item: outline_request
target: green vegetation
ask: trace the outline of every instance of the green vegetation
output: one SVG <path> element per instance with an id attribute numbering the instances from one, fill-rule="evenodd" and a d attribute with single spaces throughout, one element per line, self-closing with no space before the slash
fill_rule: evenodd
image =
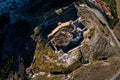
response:
<path id="1" fill-rule="evenodd" d="M 116 1 L 114 0 L 101 0 L 101 1 L 105 2 L 108 7 L 110 8 L 112 15 L 116 18 L 117 18 L 117 14 Z"/>
<path id="2" fill-rule="evenodd" d="M 0 68 L 0 80 L 6 80 L 8 76 L 10 68 L 12 67 L 13 63 L 14 60 L 12 55 L 11 55 L 6 59 L 5 60 L 6 63 Z"/>
<path id="3" fill-rule="evenodd" d="M 101 12 L 102 12 L 101 9 L 94 5 L 88 1 L 86 1 L 86 3 L 89 7 L 94 8 L 100 11 Z"/>
<path id="4" fill-rule="evenodd" d="M 118 17 L 120 20 L 120 0 L 116 0 L 116 2 L 117 8 L 116 6 L 117 10 Z"/>
<path id="5" fill-rule="evenodd" d="M 34 63 L 32 64 L 34 72 L 44 71 L 45 72 L 51 72 L 60 71 L 64 71 L 64 68 L 61 66 L 59 66 L 57 65 L 58 61 L 56 63 L 55 60 L 57 60 L 57 56 L 54 52 L 54 51 L 49 45 L 42 41 L 43 42 L 37 43 L 36 49 L 37 48 L 36 50 L 35 57 L 36 58 Z"/>
<path id="6" fill-rule="evenodd" d="M 111 26 L 111 28 L 113 28 L 119 20 L 118 17 L 117 12 L 117 8 L 116 1 L 114 0 L 102 0 L 104 3 L 105 1 L 105 3 L 109 8 L 113 17 L 114 18 L 112 18 L 108 16 L 106 17 Z"/>
<path id="7" fill-rule="evenodd" d="M 76 61 L 75 63 L 68 67 L 67 68 L 61 65 L 61 61 L 59 61 L 57 55 L 51 47 L 43 41 L 39 43 L 37 43 L 35 55 L 35 59 L 34 63 L 32 63 L 33 72 L 38 73 L 40 71 L 53 73 L 54 72 L 66 73 L 64 72 L 68 73 L 66 72 L 71 72 L 72 71 L 80 66 L 81 66 L 81 64 L 80 60 Z"/>
<path id="8" fill-rule="evenodd" d="M 71 65 L 67 68 L 66 72 L 68 72 L 68 73 L 80 67 L 82 64 L 80 60 L 77 61 Z"/>
<path id="9" fill-rule="evenodd" d="M 77 0 L 81 3 L 86 3 L 86 0 Z"/>
<path id="10" fill-rule="evenodd" d="M 102 0 L 103 4 L 104 2 L 105 4 L 110 10 L 113 17 L 112 19 L 111 16 L 109 16 L 105 15 L 105 16 L 111 27 L 109 28 L 113 28 L 119 20 L 118 18 L 116 5 L 116 1 L 114 0 Z M 84 3 L 91 7 L 92 8 L 94 8 L 100 11 L 101 13 L 102 11 L 102 10 L 93 4 L 86 0 L 79 0 L 80 3 Z"/>
<path id="11" fill-rule="evenodd" d="M 42 76 L 43 75 L 40 75 L 36 76 L 37 77 L 33 80 L 61 80 L 61 76 L 54 76 L 46 77 L 46 75 Z"/>
<path id="12" fill-rule="evenodd" d="M 119 21 L 116 26 L 115 26 L 113 30 L 115 34 L 115 35 L 120 42 L 120 21 Z M 117 8 L 117 12 L 119 20 L 120 18 L 120 0 L 116 0 Z"/>
<path id="13" fill-rule="evenodd" d="M 109 18 L 107 19 L 110 24 L 111 27 L 109 27 L 113 29 L 116 24 L 118 23 L 119 19 L 118 18 L 114 18 L 114 19 Z"/>
<path id="14" fill-rule="evenodd" d="M 113 30 L 115 34 L 115 35 L 120 42 L 120 21 L 114 28 Z"/>

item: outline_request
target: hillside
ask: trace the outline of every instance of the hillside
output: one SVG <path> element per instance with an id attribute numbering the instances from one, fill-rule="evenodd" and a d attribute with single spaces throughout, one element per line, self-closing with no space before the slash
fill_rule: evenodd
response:
<path id="1" fill-rule="evenodd" d="M 115 26 L 113 30 L 115 34 L 119 41 L 120 41 L 120 21 L 119 21 L 116 26 Z M 117 6 L 117 11 L 119 20 L 120 18 L 120 7 L 119 9 L 120 5 L 120 1 L 118 0 L 116 0 Z"/>
<path id="2" fill-rule="evenodd" d="M 119 45 L 114 38 L 106 22 L 106 25 L 101 24 L 100 20 L 96 16 L 92 11 L 88 11 L 91 9 L 89 7 L 85 6 L 79 6 L 74 3 L 75 4 L 72 4 L 60 13 L 56 15 L 57 14 L 53 14 L 53 15 L 47 18 L 49 19 L 38 27 L 35 28 L 34 33 L 32 36 L 35 41 L 36 39 L 37 44 L 33 62 L 29 68 L 27 69 L 29 70 L 28 74 L 31 79 L 32 80 L 36 80 L 40 79 L 45 80 L 49 79 L 52 80 L 52 79 L 59 80 L 71 79 L 76 80 L 97 80 L 95 79 L 101 80 L 113 78 L 111 77 L 116 74 L 120 67 L 119 62 Z M 86 28 L 86 29 L 83 33 L 83 38 L 80 42 L 81 44 L 67 52 L 64 52 L 65 49 L 66 51 L 66 47 L 59 47 L 59 48 L 56 46 L 63 45 L 61 41 L 64 43 L 63 37 L 67 36 L 68 33 L 70 37 L 71 33 L 70 22 L 73 26 L 74 21 L 76 25 L 77 23 L 77 19 L 79 23 L 79 18 L 81 22 Z M 49 42 L 51 47 L 52 44 L 54 46 L 52 47 L 55 52 L 51 51 L 48 46 L 47 43 L 44 48 L 40 49 L 42 47 L 40 47 L 44 41 L 46 42 L 50 39 L 51 39 Z M 74 15 L 72 14 L 77 15 L 79 16 L 70 16 L 71 14 Z M 92 75 L 96 72 L 96 76 Z M 68 30 L 66 30 L 67 25 L 68 26 Z M 65 35 L 61 33 L 66 33 L 66 35 Z M 56 41 L 58 42 L 54 42 L 54 38 Z M 47 30 L 51 30 L 52 31 L 45 31 Z M 57 25 L 58 22 L 62 22 L 58 24 Z M 75 9 L 77 9 L 77 13 Z M 71 32 L 74 34 L 73 32 L 74 30 Z M 64 44 L 64 46 L 66 45 L 68 44 Z M 38 31 L 39 29 L 39 32 L 35 32 Z M 68 22 L 65 21 L 69 20 L 68 21 Z M 56 21 L 56 23 L 53 22 Z M 46 50 L 47 48 L 48 52 Z M 58 25 L 57 27 L 55 26 Z M 57 40 L 56 38 L 57 35 Z M 72 41 L 71 44 L 73 43 Z M 74 44 L 75 45 L 76 41 Z M 67 46 L 68 47 L 71 45 Z M 42 50 L 44 51 L 39 51 Z"/>
<path id="3" fill-rule="evenodd" d="M 120 70 L 120 21 L 118 23 L 118 18 L 120 19 L 120 1 L 118 0 L 60 0 L 0 0 L 0 58 L 0 80 L 112 80 L 116 79 L 119 80 Z"/>

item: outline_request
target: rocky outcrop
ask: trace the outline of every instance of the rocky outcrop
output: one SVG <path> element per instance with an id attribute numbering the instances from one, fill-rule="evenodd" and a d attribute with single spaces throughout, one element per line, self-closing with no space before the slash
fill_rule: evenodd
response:
<path id="1" fill-rule="evenodd" d="M 79 79 L 79 77 L 75 77 L 79 75 L 79 73 L 84 75 L 81 77 L 80 78 L 82 80 L 90 80 L 97 79 L 98 76 L 100 79 L 108 79 L 110 78 L 112 74 L 115 74 L 116 70 L 112 73 L 110 72 L 107 73 L 103 70 L 106 69 L 104 66 L 108 66 L 110 71 L 111 70 L 116 66 L 118 70 L 119 69 L 119 65 L 114 65 L 112 64 L 117 64 L 116 62 L 117 60 L 119 64 L 119 57 L 116 56 L 120 56 L 119 53 L 119 47 L 115 44 L 117 44 L 114 39 L 109 30 L 107 24 L 105 25 L 101 24 L 100 20 L 98 19 L 88 6 L 84 5 L 76 4 L 71 4 L 70 6 L 58 14 L 56 16 L 56 14 L 51 15 L 53 16 L 55 15 L 55 18 L 54 18 L 50 16 L 46 19 L 46 21 L 39 26 L 35 28 L 34 33 L 32 36 L 33 38 L 37 43 L 36 49 L 34 57 L 34 60 L 31 65 L 28 69 L 32 72 L 32 75 L 28 77 L 31 78 L 33 80 L 42 79 L 55 79 L 57 78 L 59 80 L 72 79 L 79 80 Z M 59 34 L 63 32 L 65 30 L 67 33 L 67 31 L 72 35 L 75 30 L 82 32 L 83 40 L 81 40 L 80 44 L 71 49 L 66 52 L 64 52 L 64 46 L 70 47 L 69 43 L 73 40 L 71 36 L 71 40 L 64 45 L 58 45 L 58 43 L 60 43 L 63 38 L 61 38 Z M 67 25 L 64 26 L 64 23 L 65 24 L 71 20 L 77 20 L 77 17 L 80 22 L 79 21 L 72 26 L 74 26 L 72 31 L 69 30 L 63 29 L 67 27 L 65 26 L 69 26 L 73 23 L 71 22 Z M 101 72 L 96 74 L 97 76 L 92 79 L 93 76 L 91 71 L 90 73 L 90 70 L 94 70 L 94 72 L 98 71 L 94 69 L 98 69 L 102 71 Z M 86 28 L 82 30 L 83 29 L 75 29 L 76 26 L 82 26 L 83 24 Z M 102 76 L 103 74 L 106 75 L 108 77 L 105 77 L 101 78 L 99 76 Z M 61 39 L 55 41 L 50 39 L 53 39 L 52 38 Z M 82 77 L 85 76 L 86 76 L 88 74 L 91 78 Z M 74 15 L 70 13 L 74 13 L 75 16 L 71 16 Z M 82 23 L 80 25 L 76 24 L 78 23 Z M 51 41 L 53 46 L 50 45 Z M 44 72 L 44 75 L 40 73 Z M 87 73 L 84 71 L 88 70 Z M 28 76 L 30 73 L 31 72 L 28 72 Z M 63 39 L 63 41 L 61 44 L 65 41 Z M 113 58 L 113 62 L 111 61 Z M 70 27 L 67 28 L 70 29 Z M 68 33 L 64 34 L 67 35 L 67 34 Z M 70 15 L 65 15 L 68 14 Z M 61 79 L 60 77 L 61 75 Z"/>
<path id="2" fill-rule="evenodd" d="M 1 6 L 0 11 L 0 76 L 0 80 L 6 80 L 8 77 L 8 80 L 27 80 L 25 79 L 34 80 L 67 80 L 71 79 L 76 80 L 94 80 L 98 79 L 102 80 L 110 78 L 114 74 L 113 78 L 117 75 L 115 74 L 120 67 L 119 64 L 119 55 L 120 51 L 118 44 L 112 35 L 110 29 L 106 27 L 107 23 L 100 19 L 96 17 L 91 8 L 83 4 L 83 5 L 76 3 L 71 4 L 74 0 L 35 0 L 37 1 L 31 0 L 1 0 L 0 3 Z M 55 33 L 51 37 L 47 36 L 54 31 L 55 29 Z M 69 22 L 67 21 L 71 21 L 69 25 L 64 26 L 64 23 Z M 51 45 L 52 40 L 53 41 L 53 45 Z M 52 46 L 54 45 L 57 49 L 56 49 Z M 61 26 L 59 29 L 56 27 Z M 79 26 L 83 26 L 80 29 Z M 79 2 L 84 2 L 83 0 Z M 95 75 L 92 74 L 96 74 L 96 78 Z"/>
<path id="3" fill-rule="evenodd" d="M 45 14 L 47 12 L 51 13 L 50 12 L 46 10 L 50 9 L 50 10 L 61 5 L 61 4 L 64 5 L 62 1 L 62 3 L 57 2 L 58 4 L 53 6 L 50 5 L 55 4 L 57 3 L 55 2 L 57 1 L 51 0 L 44 1 L 40 0 L 35 1 L 33 0 L 1 0 L 0 3 L 0 40 L 0 74 L 0 79 L 5 80 L 8 78 L 10 80 L 16 79 L 17 80 L 19 79 L 22 80 L 26 79 L 25 71 L 26 67 L 30 66 L 30 64 L 33 58 L 35 48 L 35 44 L 33 40 L 31 39 L 31 35 L 33 32 L 34 27 L 42 22 L 48 14 Z M 67 4 L 69 4 L 73 1 L 69 1 L 69 3 Z M 67 1 L 69 0 L 64 0 Z M 44 13 L 45 15 L 43 16 Z M 40 7 L 41 6 L 43 7 Z"/>

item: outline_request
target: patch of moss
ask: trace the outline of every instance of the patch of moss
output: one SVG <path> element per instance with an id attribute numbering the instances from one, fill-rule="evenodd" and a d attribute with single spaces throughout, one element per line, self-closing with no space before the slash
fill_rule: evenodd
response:
<path id="1" fill-rule="evenodd" d="M 114 0 L 100 0 L 104 2 L 105 2 L 108 7 L 110 8 L 112 14 L 116 19 L 117 17 L 117 12 L 116 5 L 116 1 Z"/>
<path id="2" fill-rule="evenodd" d="M 46 75 L 44 76 L 39 75 L 37 76 L 36 77 L 34 80 L 61 80 L 61 76 L 56 76 L 46 77 Z"/>
<path id="3" fill-rule="evenodd" d="M 80 60 L 77 61 L 68 67 L 66 71 L 64 72 L 68 73 L 71 72 L 76 69 L 80 67 L 82 64 Z"/>
<path id="4" fill-rule="evenodd" d="M 86 0 L 77 0 L 81 3 L 86 3 Z"/>
<path id="5" fill-rule="evenodd" d="M 32 65 L 34 72 L 44 71 L 45 72 L 51 72 L 60 71 L 64 71 L 64 69 L 61 65 L 59 66 L 56 64 L 58 63 L 57 60 L 57 54 L 55 54 L 53 49 L 47 44 L 44 42 L 40 42 L 42 43 L 37 43 L 35 54 L 35 61 Z M 49 59 L 49 60 L 46 59 L 46 55 Z M 43 46 L 40 46 L 41 45 Z"/>
<path id="6" fill-rule="evenodd" d="M 103 11 L 99 10 L 101 9 L 91 3 L 87 0 L 85 0 L 87 5 L 91 7 L 92 8 L 94 8 L 100 11 L 101 12 Z"/>
<path id="7" fill-rule="evenodd" d="M 102 0 L 103 4 L 104 2 L 105 4 L 110 10 L 112 14 L 112 16 L 115 18 L 112 18 L 109 16 L 105 14 L 104 15 L 109 23 L 110 24 L 110 28 L 112 28 L 113 30 L 113 28 L 117 23 L 119 21 L 117 13 L 116 2 L 115 0 Z M 102 10 L 93 4 L 86 0 L 84 0 L 84 2 L 82 3 L 84 3 L 91 7 L 92 8 L 94 8 L 100 11 L 101 13 L 102 11 Z"/>
<path id="8" fill-rule="evenodd" d="M 14 55 L 10 55 L 10 57 L 9 55 L 7 59 L 5 59 L 5 63 L 6 62 L 0 69 L 0 80 L 6 80 L 8 76 L 10 68 L 12 67 L 14 61 L 13 56 Z"/>
<path id="9" fill-rule="evenodd" d="M 53 73 L 54 72 L 58 72 L 63 73 L 72 71 L 80 66 L 81 66 L 81 62 L 79 60 L 75 62 L 75 63 L 70 66 L 66 68 L 65 67 L 61 65 L 60 61 L 58 61 L 58 58 L 56 53 L 54 53 L 54 51 L 49 45 L 44 42 L 40 42 L 42 43 L 37 43 L 35 54 L 35 61 L 36 62 L 32 63 L 33 72 L 38 73 L 40 71 Z M 39 46 L 42 45 L 43 44 L 43 46 Z"/>
<path id="10" fill-rule="evenodd" d="M 120 20 L 120 0 L 116 0 L 117 10 L 118 17 Z"/>
<path id="11" fill-rule="evenodd" d="M 108 16 L 106 16 L 107 20 L 110 24 L 112 29 L 113 29 L 113 28 L 117 23 L 119 21 L 117 13 L 117 8 L 116 1 L 114 0 L 102 0 L 106 5 L 107 6 L 108 6 L 110 10 L 112 15 L 114 18 L 112 18 Z"/>
<path id="12" fill-rule="evenodd" d="M 108 16 L 106 16 L 106 18 L 110 25 L 110 27 L 112 30 L 117 23 L 118 23 L 119 19 L 117 18 L 113 18 L 113 19 Z"/>

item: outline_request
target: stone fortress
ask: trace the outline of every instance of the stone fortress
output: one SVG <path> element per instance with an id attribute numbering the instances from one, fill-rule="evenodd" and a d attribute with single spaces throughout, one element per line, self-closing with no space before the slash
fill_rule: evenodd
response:
<path id="1" fill-rule="evenodd" d="M 79 50 L 84 42 L 85 40 L 85 43 L 88 39 L 87 40 L 90 30 L 91 27 L 92 29 L 95 25 L 95 23 L 90 19 L 88 19 L 84 18 L 81 14 L 81 17 L 80 17 L 74 21 L 71 20 L 63 23 L 59 22 L 57 27 L 54 29 L 53 29 L 51 33 L 47 36 L 50 41 L 51 48 L 52 46 L 53 48 L 58 55 L 58 59 L 59 58 L 64 61 L 68 63 L 69 64 L 65 64 L 68 66 L 72 64 L 77 60 L 78 60 L 79 56 L 77 55 L 81 54 L 83 56 L 86 61 L 85 63 L 89 63 L 88 59 L 86 59 L 85 54 L 82 54 L 79 52 L 75 52 L 75 51 L 79 51 Z M 67 60 L 65 60 L 65 56 L 67 56 L 67 57 Z M 73 55 L 74 57 L 75 58 L 71 58 L 73 57 L 70 55 Z M 72 57 L 68 57 L 69 56 L 71 56 Z M 78 53 L 76 54 L 74 53 Z M 76 57 L 74 56 L 76 55 Z M 67 53 L 69 54 L 66 54 Z"/>
<path id="2" fill-rule="evenodd" d="M 96 26 L 95 22 L 91 20 L 92 19 L 86 17 L 81 14 L 78 15 L 80 16 L 74 19 L 68 20 L 62 20 L 63 22 L 59 22 L 62 21 L 58 19 L 56 19 L 56 23 L 54 19 L 47 21 L 39 26 L 40 27 L 36 27 L 35 30 L 36 33 L 39 33 L 39 30 L 37 29 L 42 29 L 40 30 L 44 32 L 41 35 L 44 39 L 52 48 L 58 56 L 58 59 L 62 61 L 62 65 L 67 67 L 71 65 L 79 59 L 81 54 L 84 59 L 85 61 L 86 59 L 85 64 L 87 60 L 87 64 L 88 62 L 89 64 L 90 60 L 88 60 L 88 56 L 91 54 L 84 54 L 80 51 L 82 46 L 82 44 L 86 43 L 90 40 L 88 38 L 90 35 L 91 29 L 92 31 L 95 26 Z M 70 10 L 70 12 L 73 11 L 72 9 L 73 7 L 75 13 L 76 9 L 74 4 L 73 3 L 69 8 L 68 6 L 68 10 L 67 14 Z M 81 10 L 85 10 L 87 11 L 84 7 L 83 5 L 79 5 L 79 7 L 84 8 Z M 62 17 L 61 16 L 62 14 L 62 12 L 61 15 L 58 15 L 60 16 L 56 18 Z M 37 36 L 36 39 L 34 40 L 37 40 Z M 33 35 L 35 36 L 34 33 Z M 38 38 L 40 37 L 39 35 Z M 67 10 L 66 8 L 65 10 Z"/>
<path id="3" fill-rule="evenodd" d="M 60 23 L 58 27 L 53 30 L 48 36 L 48 38 L 49 38 L 51 43 L 55 50 L 55 51 L 59 52 L 60 51 L 67 52 L 72 49 L 73 49 L 78 46 L 79 46 L 83 39 L 83 32 L 87 29 L 81 22 L 81 16 L 80 18 L 74 21 L 69 21 L 64 23 Z"/>
<path id="4" fill-rule="evenodd" d="M 45 74 L 49 74 L 48 73 L 54 76 L 54 73 L 58 73 L 58 75 L 62 75 L 68 73 L 66 74 L 71 74 L 71 78 L 73 76 L 72 73 L 79 68 L 81 71 L 82 72 L 79 73 L 83 74 L 83 72 L 82 71 L 84 71 L 84 74 L 91 73 L 92 76 L 92 71 L 85 72 L 86 68 L 91 69 L 91 66 L 95 66 L 95 64 L 103 63 L 101 66 L 107 65 L 107 63 L 111 65 L 111 62 L 105 62 L 110 59 L 111 56 L 119 53 L 119 50 L 117 50 L 115 45 L 116 45 L 112 36 L 109 31 L 109 28 L 105 27 L 107 26 L 107 23 L 104 23 L 103 20 L 99 19 L 99 18 L 94 12 L 94 10 L 86 5 L 74 3 L 69 6 L 61 8 L 57 10 L 56 10 L 46 18 L 45 19 L 39 26 L 34 29 L 34 34 L 30 36 L 37 42 L 38 47 L 37 47 L 33 62 L 30 67 L 29 70 L 33 72 L 33 73 L 31 74 L 33 79 L 35 76 L 40 74 L 38 73 L 43 71 Z M 46 47 L 45 44 L 49 45 L 49 48 L 48 46 Z M 33 76 L 32 74 L 34 73 L 36 73 Z M 45 47 L 42 48 L 42 46 L 45 46 Z M 80 80 L 84 80 L 86 79 L 82 79 Z M 84 70 L 82 70 L 83 69 L 84 67 Z"/>

